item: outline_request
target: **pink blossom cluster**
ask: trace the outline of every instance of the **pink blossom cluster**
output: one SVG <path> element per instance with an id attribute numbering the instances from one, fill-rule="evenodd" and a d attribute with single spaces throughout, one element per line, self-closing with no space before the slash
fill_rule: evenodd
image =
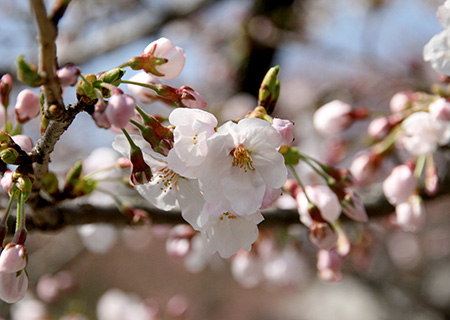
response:
<path id="1" fill-rule="evenodd" d="M 150 145 L 140 136 L 132 135 L 133 141 L 144 151 L 144 160 L 152 170 L 153 176 L 147 183 L 135 185 L 136 190 L 151 203 L 162 210 L 171 210 L 179 205 L 183 217 L 195 230 L 200 231 L 210 253 L 218 252 L 222 257 L 230 257 L 240 249 L 249 250 L 258 237 L 258 224 L 264 219 L 259 210 L 269 207 L 280 194 L 287 177 L 287 172 L 283 156 L 277 151 L 283 142 L 283 138 L 290 135 L 283 130 L 292 130 L 291 126 L 281 126 L 278 130 L 267 121 L 259 118 L 249 118 L 241 120 L 237 123 L 230 121 L 225 123 L 216 129 L 219 121 L 210 113 L 199 109 L 177 108 L 171 112 L 168 119 L 173 128 L 173 146 L 166 156 L 152 151 Z M 124 136 L 118 135 L 112 146 L 124 155 L 129 156 L 129 145 Z"/>
<path id="2" fill-rule="evenodd" d="M 14 303 L 23 299 L 28 288 L 28 276 L 25 270 L 27 262 L 27 257 L 24 246 L 20 244 L 9 243 L 2 250 L 0 256 L 0 299 L 8 303 Z"/>

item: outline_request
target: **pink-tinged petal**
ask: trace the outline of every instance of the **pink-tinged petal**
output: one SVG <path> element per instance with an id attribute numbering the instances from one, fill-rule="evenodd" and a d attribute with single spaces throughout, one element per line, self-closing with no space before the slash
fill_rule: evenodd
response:
<path id="1" fill-rule="evenodd" d="M 0 274 L 0 299 L 8 303 L 15 303 L 23 299 L 27 291 L 28 285 L 28 277 L 24 269 L 17 272 L 4 274 Z"/>
<path id="2" fill-rule="evenodd" d="M 27 263 L 27 259 L 24 246 L 17 244 L 9 243 L 3 250 L 0 255 L 0 274 L 10 273 L 14 273 L 20 270 L 24 269 Z"/>
<path id="3" fill-rule="evenodd" d="M 281 188 L 287 180 L 287 170 L 285 166 L 284 159 L 282 155 L 274 149 L 268 149 L 263 153 L 256 153 L 252 154 L 253 165 L 257 171 L 261 176 L 267 185 L 273 188 Z"/>
<path id="4" fill-rule="evenodd" d="M 264 182 L 260 175 L 255 172 L 250 171 L 245 174 L 242 169 L 238 167 L 233 167 L 227 176 L 222 177 L 221 184 L 224 191 L 225 198 L 229 201 L 234 211 L 240 215 L 244 215 L 252 213 L 258 210 L 262 203 L 266 187 Z"/>

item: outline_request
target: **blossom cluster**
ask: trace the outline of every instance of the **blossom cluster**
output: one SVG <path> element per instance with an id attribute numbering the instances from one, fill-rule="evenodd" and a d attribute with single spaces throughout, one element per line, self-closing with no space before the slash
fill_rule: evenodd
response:
<path id="1" fill-rule="evenodd" d="M 226 122 L 217 128 L 218 122 L 214 115 L 204 110 L 184 108 L 177 108 L 172 111 L 168 119 L 173 128 L 173 146 L 166 155 L 154 152 L 148 142 L 139 135 L 131 135 L 132 140 L 144 151 L 143 158 L 151 169 L 152 177 L 144 183 L 134 185 L 136 190 L 151 203 L 162 210 L 171 210 L 179 205 L 183 217 L 194 229 L 200 231 L 211 253 L 217 252 L 223 257 L 229 257 L 242 248 L 249 251 L 258 237 L 258 225 L 263 219 L 260 210 L 270 206 L 281 193 L 281 189 L 287 178 L 287 171 L 283 157 L 278 151 L 284 140 L 279 130 L 266 120 L 258 118 L 245 118 L 236 123 L 232 121 Z M 124 155 L 130 156 L 130 150 L 126 136 L 118 135 L 112 146 Z M 293 131 L 290 126 L 287 130 Z"/>

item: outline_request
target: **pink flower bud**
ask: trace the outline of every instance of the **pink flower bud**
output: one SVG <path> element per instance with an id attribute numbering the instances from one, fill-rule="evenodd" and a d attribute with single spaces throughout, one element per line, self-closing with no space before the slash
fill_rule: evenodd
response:
<path id="1" fill-rule="evenodd" d="M 0 183 L 4 191 L 7 193 L 9 192 L 12 182 L 12 171 L 8 170 L 3 174 L 3 176 L 0 181 Z"/>
<path id="2" fill-rule="evenodd" d="M 111 124 L 119 128 L 123 128 L 127 125 L 129 121 L 135 114 L 135 109 L 136 103 L 133 97 L 129 95 L 116 92 L 111 97 L 108 102 L 105 112 L 107 118 Z"/>
<path id="3" fill-rule="evenodd" d="M 24 270 L 19 270 L 21 271 L 10 273 L 0 274 L 0 299 L 8 303 L 14 303 L 19 301 L 23 299 L 26 293 L 28 286 L 28 276 Z"/>
<path id="4" fill-rule="evenodd" d="M 431 116 L 434 120 L 445 121 L 450 121 L 450 101 L 444 98 L 440 98 L 429 105 L 429 112 Z"/>
<path id="5" fill-rule="evenodd" d="M 373 139 L 377 141 L 381 140 L 387 136 L 391 129 L 391 127 L 388 118 L 384 117 L 378 117 L 374 119 L 373 119 L 369 125 L 367 131 L 368 131 L 368 135 Z"/>
<path id="6" fill-rule="evenodd" d="M 414 93 L 409 91 L 402 91 L 404 92 L 399 92 L 394 95 L 391 99 L 390 102 L 390 108 L 393 113 L 396 113 L 401 112 L 411 106 L 411 102 L 413 101 Z"/>
<path id="7" fill-rule="evenodd" d="M 319 277 L 326 281 L 338 281 L 342 279 L 341 268 L 342 263 L 342 259 L 335 250 L 319 250 L 317 254 L 317 268 L 319 273 Z"/>
<path id="8" fill-rule="evenodd" d="M 159 97 L 154 90 L 147 88 L 142 86 L 129 84 L 128 87 L 131 92 L 143 103 L 149 104 Z M 144 72 L 140 72 L 132 77 L 129 81 L 137 82 L 145 84 L 151 84 L 156 85 L 161 83 L 157 77 L 151 74 Z"/>
<path id="9" fill-rule="evenodd" d="M 333 248 L 337 245 L 338 235 L 327 223 L 321 223 L 313 222 L 309 229 L 308 235 L 309 239 L 314 245 L 320 249 L 324 249 L 328 250 Z"/>
<path id="10" fill-rule="evenodd" d="M 94 112 L 92 115 L 93 118 L 97 126 L 101 128 L 107 129 L 111 128 L 111 124 L 107 117 L 105 112 L 101 112 L 95 111 Z"/>
<path id="11" fill-rule="evenodd" d="M 181 101 L 186 107 L 191 108 L 206 109 L 207 105 L 206 101 L 204 100 L 198 92 L 191 88 L 187 86 L 183 86 L 178 89 L 178 92 L 181 96 Z"/>
<path id="12" fill-rule="evenodd" d="M 278 118 L 274 118 L 273 121 L 272 126 L 279 132 L 283 139 L 281 144 L 284 145 L 288 145 L 292 143 L 294 139 L 294 123 L 291 121 Z"/>
<path id="13" fill-rule="evenodd" d="M 371 183 L 378 178 L 380 171 L 380 167 L 382 159 L 379 155 L 375 154 L 370 151 L 364 151 L 356 156 L 353 160 L 351 164 L 349 169 L 351 173 L 355 179 L 356 183 L 361 186 Z"/>
<path id="14" fill-rule="evenodd" d="M 0 255 L 0 274 L 9 273 L 14 273 L 25 268 L 27 263 L 27 258 L 24 246 L 17 244 L 9 243 L 3 250 Z"/>
<path id="15" fill-rule="evenodd" d="M 352 106 L 339 100 L 334 100 L 319 108 L 314 114 L 313 119 L 313 124 L 315 128 L 318 132 L 324 136 L 328 136 L 336 134 L 342 131 L 349 126 L 352 122 L 352 116 L 351 114 L 352 110 Z"/>
<path id="16" fill-rule="evenodd" d="M 28 89 L 24 89 L 18 94 L 16 103 L 15 108 L 16 117 L 18 122 L 23 123 L 38 116 L 40 111 L 40 100 L 38 95 L 32 91 Z"/>
<path id="17" fill-rule="evenodd" d="M 396 204 L 401 203 L 407 201 L 408 197 L 415 191 L 418 182 L 414 175 L 413 168 L 409 165 L 404 164 L 394 167 L 390 175 L 384 180 L 383 185 L 383 191 L 386 198 L 391 204 Z"/>
<path id="18" fill-rule="evenodd" d="M 341 203 L 343 213 L 355 221 L 360 222 L 368 222 L 368 217 L 364 205 L 361 198 L 357 194 L 352 191 L 348 191 Z"/>
<path id="19" fill-rule="evenodd" d="M 437 192 L 439 187 L 439 177 L 438 172 L 433 160 L 429 161 L 427 159 L 425 173 L 424 186 L 424 190 L 426 194 L 430 196 L 434 196 Z"/>
<path id="20" fill-rule="evenodd" d="M 6 108 L 9 104 L 9 98 L 10 92 L 12 88 L 13 83 L 12 78 L 10 74 L 4 74 L 0 80 L 0 103 Z"/>
<path id="21" fill-rule="evenodd" d="M 315 204 L 318 209 L 320 210 L 320 214 L 323 219 L 331 223 L 335 222 L 339 217 L 341 212 L 341 208 L 337 197 L 327 186 L 321 185 L 317 185 L 313 186 L 309 185 L 305 187 L 307 195 L 311 202 Z M 312 221 L 311 216 L 309 210 L 309 203 L 304 193 L 301 193 L 297 198 L 298 209 L 300 216 L 301 221 L 307 226 L 312 226 Z"/>
<path id="22" fill-rule="evenodd" d="M 174 45 L 169 39 L 163 37 L 149 44 L 144 50 L 141 57 L 158 58 L 164 61 L 154 63 L 156 64 L 155 68 L 158 73 L 162 74 L 161 78 L 167 80 L 174 79 L 180 75 L 184 67 L 186 58 L 185 53 L 183 49 Z"/>
<path id="23" fill-rule="evenodd" d="M 18 145 L 20 146 L 20 147 L 23 151 L 28 153 L 31 152 L 34 146 L 33 141 L 28 136 L 24 135 L 14 135 L 16 136 L 12 136 L 13 141 Z"/>
<path id="24" fill-rule="evenodd" d="M 122 157 L 117 160 L 118 167 L 119 166 L 121 168 L 130 168 L 132 167 L 132 163 L 131 162 L 128 158 L 124 157 Z"/>
<path id="25" fill-rule="evenodd" d="M 56 71 L 56 74 L 62 86 L 73 86 L 77 83 L 78 77 L 79 76 L 81 72 L 79 68 L 73 64 L 69 63 L 62 67 Z"/>
<path id="26" fill-rule="evenodd" d="M 395 209 L 396 217 L 396 221 L 399 226 L 405 231 L 413 232 L 417 231 L 422 228 L 425 222 L 425 208 L 422 200 L 420 196 L 413 195 L 408 198 L 408 201 L 397 204 Z"/>

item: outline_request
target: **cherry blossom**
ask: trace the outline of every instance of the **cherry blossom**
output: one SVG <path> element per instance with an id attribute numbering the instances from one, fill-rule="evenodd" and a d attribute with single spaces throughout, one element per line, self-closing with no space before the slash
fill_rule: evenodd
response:
<path id="1" fill-rule="evenodd" d="M 123 128 L 127 125 L 129 121 L 135 114 L 135 109 L 136 103 L 133 97 L 129 96 L 131 95 L 124 94 L 120 91 L 116 91 L 111 97 L 108 102 L 105 112 L 105 114 L 110 124 L 119 128 Z"/>
<path id="2" fill-rule="evenodd" d="M 218 202 L 224 197 L 229 201 L 233 210 L 239 214 L 251 214 L 261 207 L 267 187 L 274 188 L 281 188 L 286 180 L 287 172 L 283 157 L 277 150 L 280 146 L 282 139 L 279 133 L 265 120 L 254 118 L 242 119 L 239 123 L 228 122 L 221 126 L 207 141 L 209 151 L 202 167 L 202 171 L 199 178 L 205 198 L 208 202 Z"/>
<path id="3" fill-rule="evenodd" d="M 283 139 L 282 141 L 282 145 L 288 145 L 292 143 L 294 139 L 294 124 L 292 121 L 278 118 L 274 118 L 273 121 L 272 126 L 279 132 Z"/>
<path id="4" fill-rule="evenodd" d="M 38 95 L 29 89 L 24 89 L 18 94 L 16 103 L 15 108 L 15 112 L 17 120 L 21 123 L 26 122 L 38 116 L 40 111 L 40 100 Z"/>
<path id="5" fill-rule="evenodd" d="M 448 122 L 438 121 L 434 120 L 430 114 L 426 112 L 416 112 L 411 115 L 402 122 L 402 127 L 404 135 L 401 141 L 405 149 L 412 155 L 416 156 L 429 154 L 435 151 L 438 146 L 447 144 L 450 139 L 450 123 Z"/>
<path id="6" fill-rule="evenodd" d="M 23 299 L 27 291 L 28 285 L 28 276 L 25 270 L 23 269 L 19 271 L 11 273 L 0 273 L 0 299 L 8 303 L 14 303 L 19 301 Z"/>
<path id="7" fill-rule="evenodd" d="M 186 58 L 185 53 L 183 49 L 179 47 L 174 45 L 169 39 L 163 37 L 149 44 L 144 50 L 142 54 L 143 56 L 147 55 L 156 58 L 168 60 L 166 62 L 156 66 L 156 71 L 162 74 L 161 78 L 167 80 L 173 79 L 179 76 L 182 71 L 184 67 Z"/>
<path id="8" fill-rule="evenodd" d="M 434 120 L 441 121 L 450 121 L 450 101 L 444 98 L 440 98 L 432 102 L 429 106 L 429 111 L 431 116 Z"/>
<path id="9" fill-rule="evenodd" d="M 231 207 L 226 201 L 221 201 L 223 202 L 216 204 L 206 202 L 200 215 L 198 223 L 201 229 L 202 235 L 208 249 L 211 254 L 218 252 L 221 257 L 227 258 L 235 254 L 238 250 L 243 249 L 247 251 L 251 251 L 251 246 L 257 239 L 259 234 L 257 226 L 263 219 L 261 213 L 257 212 L 241 216 L 234 212 Z"/>
<path id="10" fill-rule="evenodd" d="M 341 211 L 341 207 L 338 199 L 335 193 L 332 192 L 327 186 L 321 185 L 309 185 L 304 188 L 308 197 L 306 197 L 304 193 L 300 193 L 297 198 L 298 209 L 302 223 L 309 227 L 311 226 L 313 221 L 310 214 L 308 210 L 309 206 L 309 202 L 308 199 L 320 210 L 320 214 L 323 219 L 331 223 L 335 222 L 339 218 Z"/>
<path id="11" fill-rule="evenodd" d="M 388 201 L 392 204 L 396 204 L 404 202 L 408 199 L 410 195 L 414 192 L 417 187 L 418 181 L 414 175 L 413 168 L 410 166 L 405 164 L 394 167 L 390 175 L 384 180 L 383 185 L 383 191 Z"/>
<path id="12" fill-rule="evenodd" d="M 150 181 L 144 184 L 136 185 L 135 188 L 145 199 L 158 208 L 162 210 L 168 211 L 173 209 L 179 205 L 182 209 L 182 216 L 194 229 L 198 230 L 198 228 L 196 220 L 203 206 L 204 200 L 199 188 L 197 180 L 188 179 L 180 175 L 174 171 L 167 161 L 167 158 L 150 150 L 150 146 L 141 136 L 131 135 L 135 143 L 144 150 L 144 161 L 152 168 L 153 175 Z M 123 135 L 117 135 L 113 144 L 113 148 L 129 158 L 129 144 Z"/>
<path id="13" fill-rule="evenodd" d="M 217 125 L 217 120 L 212 114 L 202 110 L 197 109 L 179 108 L 172 111 L 169 117 L 169 122 L 176 127 L 173 132 L 174 136 L 174 146 L 169 153 L 168 156 L 174 170 L 186 177 L 195 179 L 198 175 L 198 171 L 202 164 L 208 153 L 207 139 L 215 133 L 215 128 Z"/>
<path id="14" fill-rule="evenodd" d="M 448 59 L 450 52 L 450 28 L 444 30 L 431 38 L 428 43 L 424 46 L 423 57 L 425 61 L 430 61 L 433 68 L 439 73 L 445 75 L 450 75 L 450 59 Z"/>
<path id="15" fill-rule="evenodd" d="M 25 247 L 22 245 L 10 243 L 9 242 L 3 250 L 0 255 L 0 274 L 15 273 L 25 268 L 27 263 L 27 257 L 25 251 Z"/>
<path id="16" fill-rule="evenodd" d="M 352 113 L 352 106 L 346 103 L 339 100 L 334 100 L 319 108 L 314 114 L 313 119 L 314 128 L 321 134 L 325 136 L 328 136 L 336 134 L 340 132 L 346 128 L 351 124 L 352 120 L 351 111 Z"/>
<path id="17" fill-rule="evenodd" d="M 421 229 L 425 222 L 425 208 L 422 200 L 420 196 L 415 195 L 411 195 L 407 201 L 397 204 L 395 209 L 396 217 L 397 224 L 404 230 L 413 232 Z"/>

